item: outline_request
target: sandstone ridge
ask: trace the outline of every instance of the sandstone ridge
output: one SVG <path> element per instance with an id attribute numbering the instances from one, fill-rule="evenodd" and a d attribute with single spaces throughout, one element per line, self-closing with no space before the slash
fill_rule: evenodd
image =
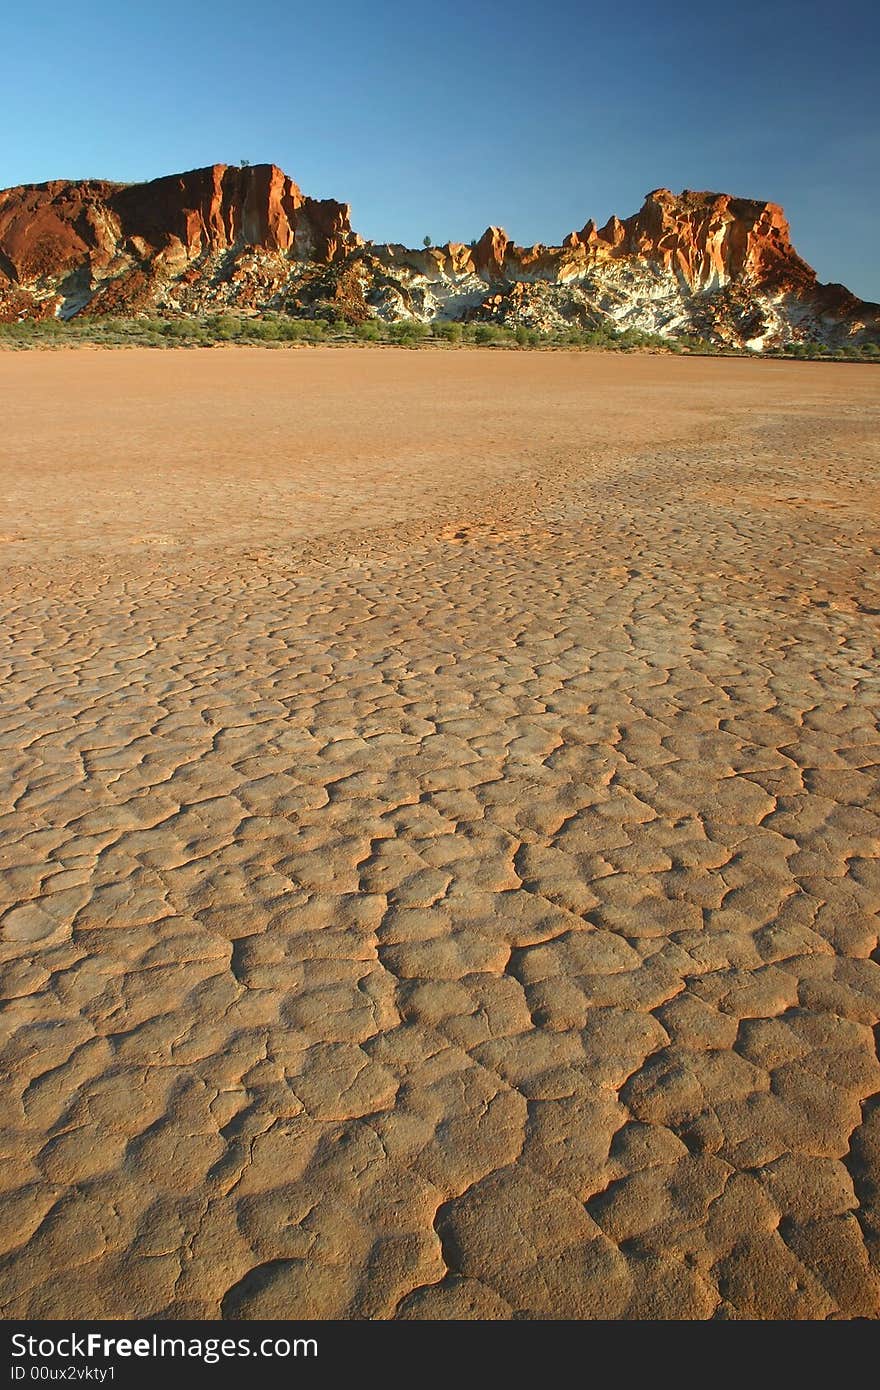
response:
<path id="1" fill-rule="evenodd" d="M 875 340 L 880 334 L 880 310 L 838 285 L 821 285 L 811 267 L 795 252 L 783 209 L 776 204 L 709 192 L 653 190 L 638 213 L 622 221 L 614 215 L 601 229 L 591 219 L 556 245 L 517 246 L 502 228 L 491 226 L 475 241 L 416 249 L 366 243 L 353 231 L 348 204 L 310 198 L 276 165 L 237 167 L 220 164 L 135 185 L 90 180 L 23 186 L 0 192 L 0 320 L 153 312 L 197 315 L 224 309 L 336 315 L 349 319 L 477 319 L 538 328 L 633 328 L 670 337 L 692 333 L 757 350 L 805 339 L 834 344 Z"/>

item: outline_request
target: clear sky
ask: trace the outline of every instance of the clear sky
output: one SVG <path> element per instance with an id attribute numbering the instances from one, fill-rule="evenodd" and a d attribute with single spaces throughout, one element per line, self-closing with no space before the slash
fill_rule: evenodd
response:
<path id="1" fill-rule="evenodd" d="M 652 187 L 711 189 L 781 202 L 790 216 L 795 244 L 824 280 L 839 280 L 864 297 L 880 301 L 880 6 L 876 0 L 626 0 L 556 0 L 552 3 L 358 0 L 261 0 L 249 5 L 238 0 L 44 1 L 7 7 L 2 24 L 0 187 L 61 177 L 97 176 L 132 182 L 215 162 L 276 162 L 310 194 L 351 202 L 355 228 L 373 240 L 469 240 L 493 222 L 521 242 L 556 242 L 591 216 L 630 215 Z"/>

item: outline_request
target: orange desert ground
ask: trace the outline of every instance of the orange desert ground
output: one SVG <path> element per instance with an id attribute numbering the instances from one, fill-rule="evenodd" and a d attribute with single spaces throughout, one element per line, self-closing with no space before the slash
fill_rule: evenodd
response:
<path id="1" fill-rule="evenodd" d="M 2 869 L 2 1120 L 0 1310 L 5 1317 L 632 1318 L 863 1318 L 880 1311 L 880 991 L 878 831 L 880 368 L 853 365 L 551 352 L 361 349 L 82 350 L 0 354 Z"/>

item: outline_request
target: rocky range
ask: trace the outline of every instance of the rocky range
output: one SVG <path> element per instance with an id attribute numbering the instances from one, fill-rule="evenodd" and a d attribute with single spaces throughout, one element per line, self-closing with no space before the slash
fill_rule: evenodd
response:
<path id="1" fill-rule="evenodd" d="M 355 323 L 367 319 L 472 320 L 550 330 L 568 327 L 634 329 L 670 337 L 693 334 L 758 351 L 802 340 L 855 345 L 880 338 L 880 306 L 861 301 L 839 284 L 823 285 L 793 247 L 783 210 L 776 204 L 708 192 L 654 190 L 636 214 L 622 221 L 613 216 L 601 229 L 591 220 L 557 245 L 518 246 L 498 227 L 489 227 L 477 241 L 415 249 L 366 242 L 352 229 L 348 204 L 308 197 L 276 165 L 214 166 L 135 185 L 92 180 L 23 186 L 0 192 L 0 321 L 85 315 L 202 314 L 226 310 L 336 316 Z"/>

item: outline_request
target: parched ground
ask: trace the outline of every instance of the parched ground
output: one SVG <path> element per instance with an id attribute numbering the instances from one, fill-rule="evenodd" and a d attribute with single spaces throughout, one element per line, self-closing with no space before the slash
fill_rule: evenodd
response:
<path id="1" fill-rule="evenodd" d="M 5 1316 L 470 1318 L 865 1317 L 880 1312 L 880 1009 L 878 441 L 880 371 L 867 366 L 505 351 L 233 350 L 0 354 L 2 867 L 2 1121 L 0 1309 Z"/>

